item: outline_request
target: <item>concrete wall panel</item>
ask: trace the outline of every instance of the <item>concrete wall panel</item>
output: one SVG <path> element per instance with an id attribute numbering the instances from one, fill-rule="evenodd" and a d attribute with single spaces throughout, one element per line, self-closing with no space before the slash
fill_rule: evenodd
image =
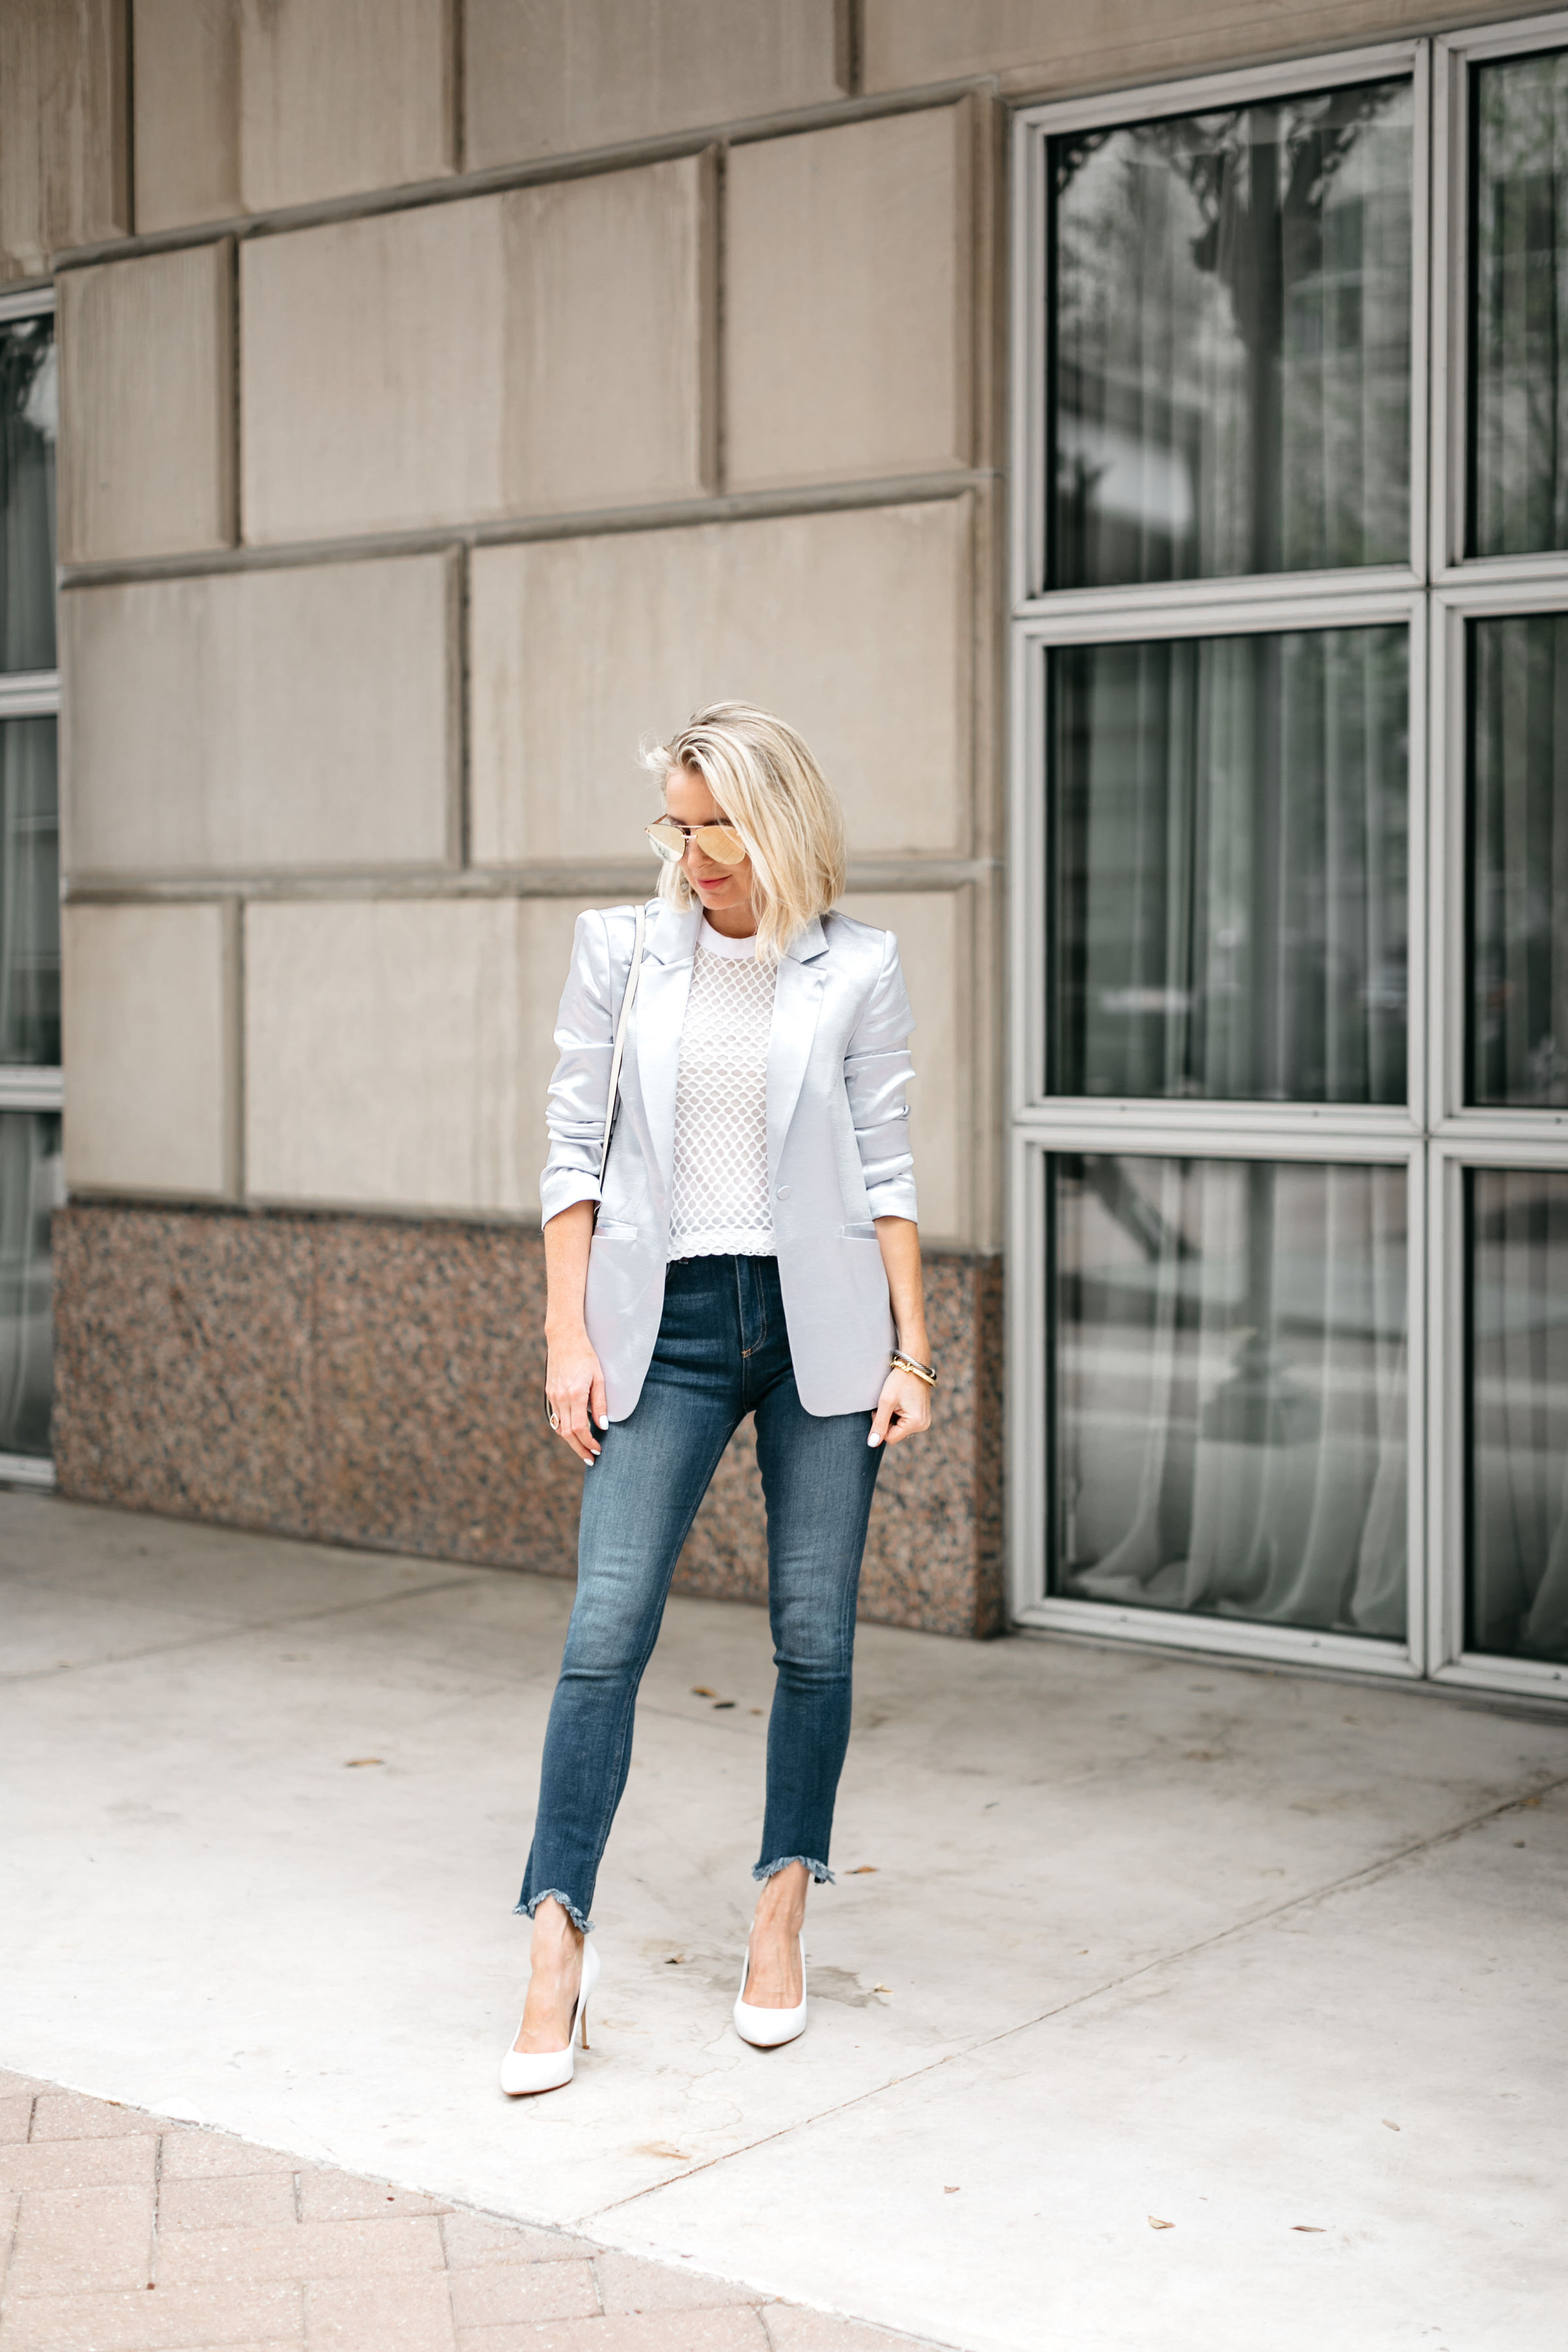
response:
<path id="1" fill-rule="evenodd" d="M 228 1143 L 233 1082 L 231 1039 L 234 980 L 230 912 L 218 905 L 67 907 L 63 913 L 64 1045 L 71 1072 L 64 1138 L 68 1184 L 198 1197 L 219 1197 L 231 1188 Z"/>
<path id="2" fill-rule="evenodd" d="M 705 481 L 711 166 L 689 158 L 640 170 L 331 226 L 246 245 L 241 255 L 245 530 L 250 540 L 271 542 L 696 494 Z"/>
<path id="3" fill-rule="evenodd" d="M 43 274 L 56 253 L 130 231 L 130 154 L 126 0 L 6 0 L 0 7 L 0 278 Z"/>
<path id="4" fill-rule="evenodd" d="M 1037 87 L 1042 97 L 1140 79 L 1215 68 L 1519 16 L 1518 0 L 1302 0 L 1289 9 L 1262 5 L 1262 0 L 1185 0 L 1178 9 L 1168 0 L 1106 0 L 1088 10 L 1077 0 L 864 0 L 863 72 L 868 93 L 915 88 L 973 75 L 1005 72 L 1016 89 Z"/>
<path id="5" fill-rule="evenodd" d="M 251 905 L 246 912 L 247 1190 L 259 1199 L 538 1214 L 538 1177 L 545 1158 L 544 1098 L 554 1057 L 552 1030 L 579 905 L 570 900 L 450 899 Z"/>
<path id="6" fill-rule="evenodd" d="M 248 208 L 258 211 L 430 179 L 453 170 L 454 0 L 240 0 L 242 184 Z"/>
<path id="7" fill-rule="evenodd" d="M 233 539 L 233 253 L 227 239 L 214 245 L 67 272 L 60 281 L 61 411 L 59 549 L 65 562 L 113 560 L 212 550 Z"/>
<path id="8" fill-rule="evenodd" d="M 435 556 L 70 590 L 63 599 L 67 687 L 67 868 L 77 875 L 193 874 L 256 869 L 384 868 L 443 861 L 451 855 L 455 726 L 454 558 Z"/>
<path id="9" fill-rule="evenodd" d="M 467 156 L 472 169 L 609 145 L 621 141 L 710 125 L 832 100 L 844 95 L 847 79 L 837 0 L 662 0 L 662 5 L 627 7 L 623 0 L 468 0 L 465 11 Z"/>
<path id="10" fill-rule="evenodd" d="M 485 549 L 473 557 L 470 662 L 473 855 L 479 862 L 516 866 L 643 854 L 642 829 L 658 804 L 636 758 L 640 737 L 671 730 L 707 700 L 743 698 L 777 710 L 805 733 L 842 794 L 854 855 L 965 854 L 969 837 L 969 502 L 960 500 Z"/>
<path id="11" fill-rule="evenodd" d="M 726 257 L 727 487 L 741 488 L 923 472 L 968 464 L 972 451 L 971 117 L 967 105 L 875 121 L 740 147 L 729 158 Z"/>
<path id="12" fill-rule="evenodd" d="M 243 211 L 239 152 L 240 26 L 237 0 L 133 0 L 135 205 L 137 228 L 143 233 L 237 215 Z"/>
<path id="13" fill-rule="evenodd" d="M 973 1057 L 968 1045 L 973 1019 L 969 982 L 971 914 L 966 889 L 924 892 L 849 893 L 842 902 L 843 912 L 898 935 L 902 967 L 918 1025 L 910 1044 L 917 1075 L 910 1091 L 910 1128 L 922 1236 L 928 1246 L 967 1244 L 971 1236 Z"/>

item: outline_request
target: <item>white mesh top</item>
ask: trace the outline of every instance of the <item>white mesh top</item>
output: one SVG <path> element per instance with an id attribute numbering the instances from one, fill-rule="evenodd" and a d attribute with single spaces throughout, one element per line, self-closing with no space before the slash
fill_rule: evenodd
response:
<path id="1" fill-rule="evenodd" d="M 774 1250 L 766 1157 L 766 1063 L 776 977 L 774 965 L 757 961 L 754 939 L 730 940 L 704 922 L 700 932 L 681 1036 L 676 1101 L 672 1200 L 668 1257 L 672 1261 L 712 1255 L 772 1255 Z"/>

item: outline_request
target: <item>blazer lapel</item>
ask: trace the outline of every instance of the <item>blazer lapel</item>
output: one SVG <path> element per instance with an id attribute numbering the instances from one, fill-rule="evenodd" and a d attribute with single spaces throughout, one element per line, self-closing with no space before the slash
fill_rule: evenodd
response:
<path id="1" fill-rule="evenodd" d="M 676 1096 L 681 1032 L 702 912 L 699 905 L 681 911 L 661 904 L 656 924 L 650 928 L 631 1025 L 637 1076 L 652 1154 L 668 1196 L 672 1177 Z"/>
<path id="2" fill-rule="evenodd" d="M 820 921 L 815 919 L 783 954 L 778 969 L 767 1062 L 766 1095 L 767 1148 L 770 1185 L 775 1182 L 784 1144 L 809 1061 L 826 977 L 817 960 L 826 955 L 827 944 Z"/>

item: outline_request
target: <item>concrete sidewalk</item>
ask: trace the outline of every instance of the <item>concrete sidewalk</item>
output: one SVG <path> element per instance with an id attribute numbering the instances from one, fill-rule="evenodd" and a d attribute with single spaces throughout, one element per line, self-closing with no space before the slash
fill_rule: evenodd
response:
<path id="1" fill-rule="evenodd" d="M 570 1589 L 546 1580 L 367 1557 L 12 1496 L 0 1498 L 4 1624 L 4 2061 L 20 2071 L 498 2214 L 552 2226 L 971 2352 L 1321 2352 L 1325 2342 L 1366 2352 L 1556 2352 L 1562 2331 L 1561 2185 L 1568 2158 L 1561 1962 L 1568 1915 L 1568 1725 L 1394 1690 L 1019 1640 L 983 1647 L 863 1628 L 858 1720 L 835 1844 L 840 1884 L 814 1898 L 812 2031 L 777 2054 L 745 2050 L 727 2023 L 751 1897 L 771 1667 L 762 1613 L 721 1603 L 675 1601 L 645 1690 L 636 1760 L 596 1904 L 605 1968 L 593 2052 L 567 2093 L 513 2106 L 493 2086 L 524 1980 L 524 1927 L 510 1916 Z"/>

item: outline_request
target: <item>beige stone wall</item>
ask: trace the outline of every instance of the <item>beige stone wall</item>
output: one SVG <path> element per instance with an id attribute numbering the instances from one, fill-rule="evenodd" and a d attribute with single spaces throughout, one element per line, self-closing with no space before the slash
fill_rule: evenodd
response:
<path id="1" fill-rule="evenodd" d="M 804 727 L 840 786 L 852 833 L 851 910 L 900 932 L 914 999 L 922 1218 L 932 1241 L 988 1250 L 1000 1241 L 1003 848 L 1000 740 L 1001 283 L 1007 100 L 1121 84 L 1515 12 L 1414 0 L 11 0 L 0 12 L 0 273 L 60 277 L 70 1181 L 79 1192 L 532 1217 L 554 1003 L 575 911 L 652 887 L 637 742 L 721 694 L 770 702 Z"/>

